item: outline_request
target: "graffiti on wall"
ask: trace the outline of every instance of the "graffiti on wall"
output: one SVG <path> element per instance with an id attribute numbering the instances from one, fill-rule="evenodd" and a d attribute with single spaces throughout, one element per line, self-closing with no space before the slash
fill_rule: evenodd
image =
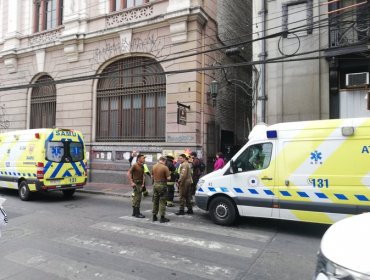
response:
<path id="1" fill-rule="evenodd" d="M 108 40 L 104 41 L 100 47 L 96 48 L 93 52 L 93 56 L 90 62 L 91 67 L 96 70 L 100 65 L 102 63 L 118 55 L 130 52 L 133 53 L 149 53 L 153 55 L 158 58 L 160 58 L 170 52 L 165 46 L 167 37 L 159 37 L 155 34 L 151 33 L 147 33 L 145 37 L 138 37 L 130 39 L 125 37 L 118 39 L 113 40 Z"/>
<path id="2" fill-rule="evenodd" d="M 10 128 L 10 122 L 7 118 L 5 107 L 5 104 L 1 105 L 0 106 L 0 132 L 3 132 Z"/>

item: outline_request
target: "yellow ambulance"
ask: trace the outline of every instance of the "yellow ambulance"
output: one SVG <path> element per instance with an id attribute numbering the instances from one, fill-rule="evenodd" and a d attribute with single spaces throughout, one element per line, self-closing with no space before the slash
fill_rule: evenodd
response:
<path id="1" fill-rule="evenodd" d="M 0 134 L 0 187 L 6 188 L 17 189 L 21 200 L 29 200 L 34 192 L 41 191 L 54 191 L 59 190 L 63 192 L 64 196 L 68 198 L 72 197 L 77 188 L 82 188 L 87 180 L 87 166 L 84 143 L 82 134 L 77 131 L 66 129 L 33 129 L 29 130 L 15 131 Z"/>
<path id="2" fill-rule="evenodd" d="M 195 198 L 198 207 L 209 212 L 212 219 L 217 224 L 228 225 L 234 222 L 237 216 L 249 216 L 331 224 L 350 215 L 366 212 L 370 212 L 370 118 L 357 118 L 355 119 L 345 119 L 282 123 L 269 126 L 265 124 L 260 124 L 254 127 L 250 134 L 248 143 L 221 169 L 211 173 L 201 178 L 198 184 Z"/>

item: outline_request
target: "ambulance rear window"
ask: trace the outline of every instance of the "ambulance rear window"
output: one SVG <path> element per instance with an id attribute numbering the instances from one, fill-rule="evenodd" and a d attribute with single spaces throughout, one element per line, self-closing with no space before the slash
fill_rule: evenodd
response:
<path id="1" fill-rule="evenodd" d="M 70 144 L 69 142 L 70 154 L 73 162 L 76 162 L 84 159 L 83 147 L 84 146 L 80 143 L 71 142 Z"/>
<path id="2" fill-rule="evenodd" d="M 80 161 L 84 159 L 84 151 L 83 144 L 78 142 L 70 142 L 66 141 L 66 142 L 53 141 L 51 142 L 47 142 L 46 145 L 46 159 L 50 161 L 57 162 L 76 162 Z"/>

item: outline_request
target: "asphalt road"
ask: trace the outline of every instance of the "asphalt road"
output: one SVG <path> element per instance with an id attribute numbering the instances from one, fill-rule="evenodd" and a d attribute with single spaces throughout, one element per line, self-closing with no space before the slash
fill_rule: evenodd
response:
<path id="1" fill-rule="evenodd" d="M 168 208 L 168 216 L 171 220 L 169 224 L 151 223 L 151 198 L 145 198 L 142 204 L 142 212 L 148 218 L 138 219 L 131 217 L 131 206 L 129 198 L 77 193 L 72 200 L 64 200 L 60 193 L 38 196 L 33 202 L 21 202 L 14 191 L 0 190 L 0 195 L 7 199 L 4 205 L 9 217 L 10 223 L 0 239 L 0 279 L 22 280 L 57 279 L 74 279 L 81 280 L 102 279 L 106 280 L 125 279 L 246 279 L 250 280 L 287 279 L 311 279 L 315 268 L 316 255 L 321 238 L 327 227 L 323 225 L 251 218 L 243 218 L 234 227 L 223 227 L 213 224 L 206 212 L 196 208 L 193 216 L 174 216 L 175 208 Z"/>

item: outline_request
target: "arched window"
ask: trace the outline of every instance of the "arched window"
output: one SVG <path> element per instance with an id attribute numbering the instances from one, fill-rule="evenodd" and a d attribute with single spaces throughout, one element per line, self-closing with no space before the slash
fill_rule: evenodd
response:
<path id="1" fill-rule="evenodd" d="M 103 78 L 99 79 L 97 91 L 97 126 L 96 141 L 165 141 L 166 81 L 161 65 L 153 59 L 144 57 L 133 57 L 117 61 L 108 66 L 102 73 Z"/>
<path id="2" fill-rule="evenodd" d="M 52 128 L 55 126 L 56 112 L 56 89 L 55 84 L 50 84 L 50 82 L 54 80 L 48 75 L 44 75 L 38 79 L 35 83 L 41 85 L 36 87 L 32 90 L 31 97 L 31 107 L 30 128 Z"/>

